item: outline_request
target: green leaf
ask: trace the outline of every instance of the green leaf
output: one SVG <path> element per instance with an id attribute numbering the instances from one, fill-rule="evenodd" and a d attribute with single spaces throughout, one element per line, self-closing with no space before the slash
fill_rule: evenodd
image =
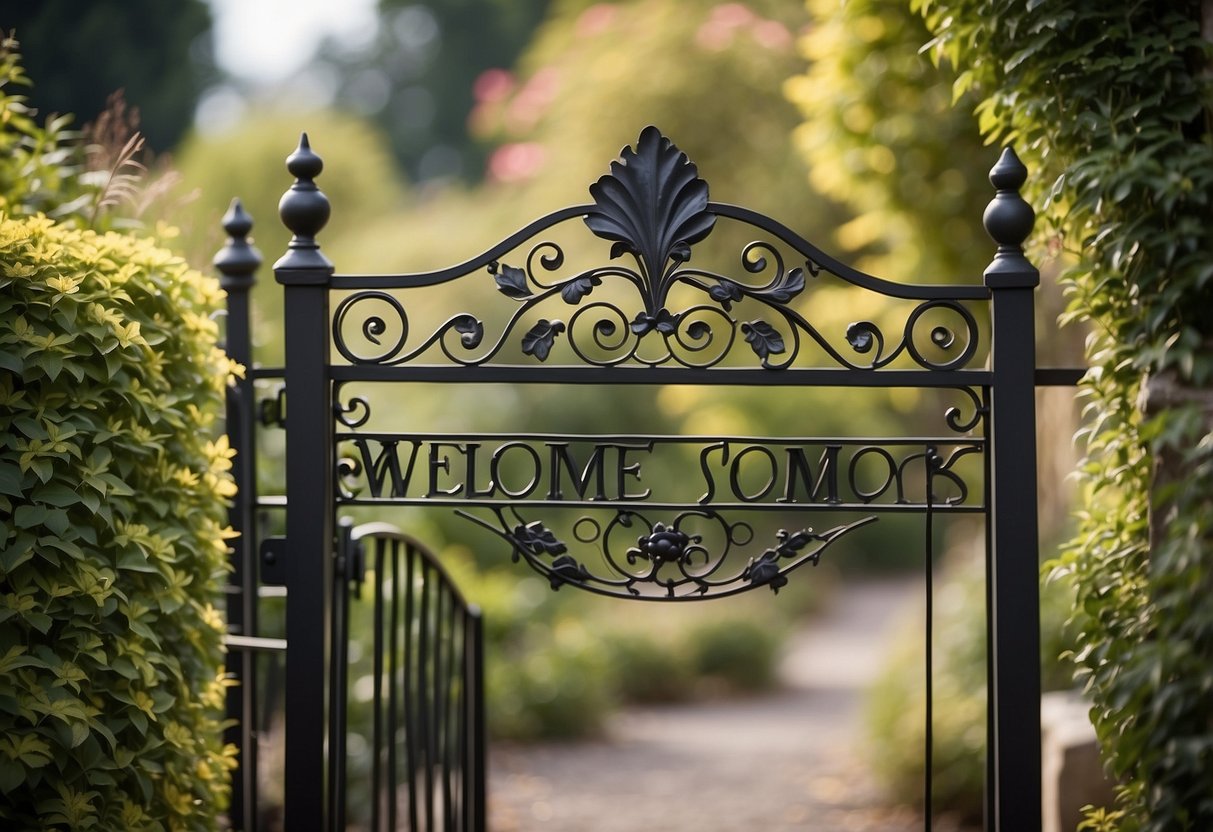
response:
<path id="1" fill-rule="evenodd" d="M 24 492 L 22 484 L 23 480 L 23 476 L 18 466 L 6 464 L 0 467 L 0 494 L 5 494 L 18 497 L 24 496 Z"/>
<path id="2" fill-rule="evenodd" d="M 9 350 L 4 349 L 0 349 L 0 368 L 5 369 L 18 376 L 21 375 L 24 369 L 24 364 L 18 356 Z"/>
<path id="3" fill-rule="evenodd" d="M 32 546 L 21 546 L 11 545 L 0 548 L 0 569 L 10 574 L 22 564 L 31 559 L 35 553 Z M 0 620 L 3 620 L 1 612 Z"/>
<path id="4" fill-rule="evenodd" d="M 59 535 L 66 536 L 69 532 L 71 524 L 66 511 L 60 508 L 56 508 L 48 511 L 45 517 L 44 523 L 47 528 Z"/>
<path id="5" fill-rule="evenodd" d="M 50 381 L 53 382 L 57 379 L 63 368 L 63 357 L 59 352 L 47 351 L 39 354 L 34 363 L 43 369 Z"/>
<path id="6" fill-rule="evenodd" d="M 32 667 L 47 668 L 46 662 L 34 656 L 26 654 L 26 648 L 22 646 L 12 646 L 0 660 L 0 677 L 6 676 L 18 669 L 24 667 Z M 0 751 L 4 746 L 0 744 Z"/>
<path id="7" fill-rule="evenodd" d="M 80 495 L 73 489 L 62 483 L 50 483 L 34 489 L 33 498 L 40 502 L 60 507 L 68 507 L 81 502 Z"/>
<path id="8" fill-rule="evenodd" d="M 14 522 L 18 528 L 30 528 L 43 524 L 47 516 L 48 512 L 47 506 L 32 504 L 19 505 L 14 514 Z"/>
<path id="9" fill-rule="evenodd" d="M 120 554 L 116 562 L 118 568 L 136 572 L 153 573 L 158 571 L 157 567 L 149 561 L 147 555 L 137 547 L 130 547 Z"/>
<path id="10" fill-rule="evenodd" d="M 25 782 L 26 778 L 25 771 L 22 765 L 16 761 L 0 756 L 0 792 L 7 794 L 15 790 Z"/>
<path id="11" fill-rule="evenodd" d="M 53 624 L 51 617 L 42 612 L 34 611 L 29 611 L 22 616 L 30 625 L 44 635 L 48 633 Z"/>
<path id="12" fill-rule="evenodd" d="M 81 745 L 90 735 L 89 726 L 83 722 L 74 722 L 71 726 L 72 737 L 70 747 L 74 749 Z"/>

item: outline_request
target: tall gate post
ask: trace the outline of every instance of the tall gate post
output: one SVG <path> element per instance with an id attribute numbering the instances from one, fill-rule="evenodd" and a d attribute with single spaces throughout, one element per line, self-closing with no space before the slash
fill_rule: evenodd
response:
<path id="1" fill-rule="evenodd" d="M 249 295 L 262 260 L 260 252 L 246 239 L 254 223 L 236 198 L 222 221 L 229 240 L 214 259 L 226 298 L 225 354 L 246 368 L 245 375 L 227 390 L 226 428 L 231 448 L 236 452 L 232 476 L 238 493 L 229 512 L 229 523 L 237 535 L 232 542 L 230 585 L 236 590 L 228 595 L 227 616 L 230 632 L 244 636 L 257 635 L 257 587 L 254 516 L 256 489 L 254 422 L 254 389 Z M 251 650 L 228 650 L 227 671 L 239 684 L 228 689 L 227 714 L 237 714 L 237 724 L 228 730 L 226 740 L 236 746 L 239 756 L 238 782 L 234 784 L 230 814 L 236 829 L 255 830 L 257 753 L 252 725 L 256 714 L 255 652 Z"/>
<path id="2" fill-rule="evenodd" d="M 322 160 L 311 151 L 305 133 L 296 151 L 287 158 L 287 168 L 296 180 L 279 202 L 280 218 L 293 235 L 286 254 L 274 264 L 275 279 L 284 286 L 286 417 L 286 478 L 289 493 L 286 517 L 287 652 L 285 674 L 285 828 L 293 831 L 323 828 L 330 798 L 326 793 L 327 693 L 329 664 L 329 615 L 333 567 L 332 406 L 328 364 L 329 286 L 334 266 L 320 251 L 314 237 L 328 221 L 331 206 L 312 180 L 322 171 Z"/>
<path id="3" fill-rule="evenodd" d="M 988 746 L 991 763 L 988 787 L 988 828 L 1003 832 L 1021 832 L 1041 829 L 1041 807 L 1039 574 L 1036 461 L 1034 293 L 1040 273 L 1025 257 L 1022 245 L 1033 227 L 1034 210 L 1018 193 L 1028 173 L 1012 149 L 1006 148 L 990 173 L 990 181 L 997 191 L 982 220 L 999 249 L 983 276 L 991 292 L 993 369 L 990 422 L 992 466 L 989 571 L 990 625 L 988 651 L 990 667 Z"/>

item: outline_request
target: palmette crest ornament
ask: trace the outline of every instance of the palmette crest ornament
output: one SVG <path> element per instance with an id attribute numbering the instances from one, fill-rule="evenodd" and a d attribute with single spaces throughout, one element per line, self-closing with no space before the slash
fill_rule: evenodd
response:
<path id="1" fill-rule="evenodd" d="M 706 238 L 714 227 L 716 216 L 708 211 L 708 184 L 699 177 L 696 165 L 654 126 L 647 126 L 641 133 L 635 147 L 624 147 L 619 160 L 611 162 L 610 173 L 604 175 L 588 189 L 596 207 L 583 219 L 593 234 L 613 242 L 611 257 L 615 258 L 627 253 L 635 257 L 647 287 L 646 310 L 649 319 L 655 319 L 663 308 L 673 273 L 679 265 L 690 259 L 692 245 Z"/>

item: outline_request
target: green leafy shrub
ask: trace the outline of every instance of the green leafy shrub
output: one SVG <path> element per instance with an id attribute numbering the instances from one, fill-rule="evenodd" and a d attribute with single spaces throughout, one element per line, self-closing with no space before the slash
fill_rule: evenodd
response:
<path id="1" fill-rule="evenodd" d="M 778 654 L 783 641 L 783 631 L 768 618 L 738 615 L 714 618 L 689 630 L 686 639 L 694 668 L 699 675 L 722 683 L 731 691 L 752 692 L 769 689 L 775 685 Z"/>
<path id="2" fill-rule="evenodd" d="M 5 829 L 213 829 L 227 798 L 230 754 L 221 747 L 223 619 L 215 607 L 226 560 L 224 499 L 233 493 L 226 440 L 214 439 L 229 362 L 216 346 L 217 326 L 210 316 L 221 300 L 217 285 L 150 240 L 69 228 L 41 217 L 0 219 L 0 549 L 0 778 L 0 818 Z"/>
<path id="3" fill-rule="evenodd" d="M 986 641 L 984 580 L 978 564 L 953 564 L 936 588 L 934 632 L 932 797 L 934 809 L 979 824 L 983 812 L 986 742 Z M 921 806 L 925 773 L 924 744 L 925 740 L 924 617 L 920 609 L 915 620 L 904 627 L 870 692 L 867 705 L 868 732 L 872 741 L 868 756 L 885 789 L 899 802 Z M 1059 580 L 1042 586 L 1042 679 L 1045 690 L 1060 689 L 1070 686 L 1073 672 L 1061 656 L 1073 642 L 1064 624 L 1072 603 L 1073 587 Z"/>
<path id="4" fill-rule="evenodd" d="M 40 212 L 58 216 L 73 210 L 69 197 L 80 195 L 78 173 L 83 164 L 82 148 L 72 143 L 79 135 L 66 131 L 72 117 L 60 116 L 39 125 L 19 89 L 32 86 L 21 63 L 17 41 L 0 33 L 0 210 L 10 215 L 30 215 Z"/>
<path id="5" fill-rule="evenodd" d="M 615 704 L 610 668 L 597 640 L 577 620 L 565 619 L 558 622 L 548 638 L 532 640 L 524 650 L 489 660 L 487 675 L 489 727 L 494 736 L 510 740 L 579 739 L 601 735 Z"/>
<path id="6" fill-rule="evenodd" d="M 787 630 L 785 617 L 804 609 L 804 602 L 785 604 L 782 592 L 778 613 L 771 612 L 769 593 L 760 593 L 761 604 L 735 598 L 723 618 L 718 604 L 698 605 L 636 604 L 570 590 L 552 593 L 546 581 L 519 572 L 519 564 L 487 569 L 477 568 L 472 554 L 461 546 L 450 546 L 442 552 L 443 562 L 468 598 L 482 610 L 485 624 L 487 701 L 490 732 L 495 738 L 522 741 L 553 739 L 572 740 L 600 735 L 619 705 L 686 701 L 706 692 L 752 693 L 775 686 L 778 658 Z"/>
<path id="7" fill-rule="evenodd" d="M 665 638 L 660 634 L 630 630 L 608 631 L 604 636 L 605 648 L 617 692 L 621 699 L 627 702 L 648 704 L 684 701 L 694 696 L 696 678 L 695 669 L 680 640 Z"/>

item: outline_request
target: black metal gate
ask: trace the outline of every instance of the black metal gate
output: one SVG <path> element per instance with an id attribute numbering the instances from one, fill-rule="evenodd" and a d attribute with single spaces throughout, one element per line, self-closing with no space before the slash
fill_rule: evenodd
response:
<path id="1" fill-rule="evenodd" d="M 1008 148 L 990 173 L 995 195 L 983 219 L 998 248 L 981 284 L 921 285 L 892 284 L 838 262 L 782 224 L 747 208 L 708 201 L 708 187 L 686 155 L 650 126 L 590 189 L 592 203 L 554 211 L 458 266 L 421 274 L 338 275 L 315 241 L 331 210 L 314 181 L 323 166 L 304 138 L 286 165 L 296 180 L 280 203 L 282 220 L 295 236 L 274 271 L 284 289 L 285 369 L 254 369 L 249 357 L 247 294 L 259 258 L 245 240 L 252 224 L 237 205 L 225 220 L 230 242 L 215 260 L 230 298 L 228 351 L 251 371 L 233 391 L 229 420 L 241 496 L 232 521 L 239 532 L 230 608 L 233 733 L 243 758 L 232 815 L 235 828 L 265 828 L 256 799 L 269 684 L 285 691 L 284 828 L 342 830 L 356 820 L 377 829 L 485 829 L 485 789 L 480 624 L 431 554 L 410 538 L 380 524 L 349 529 L 337 513 L 375 506 L 445 506 L 549 582 L 630 600 L 697 601 L 787 584 L 788 574 L 885 515 L 921 516 L 929 608 L 936 519 L 967 514 L 985 519 L 989 669 L 988 829 L 1016 832 L 1040 827 L 1039 649 L 1034 387 L 1075 381 L 1075 373 L 1035 368 L 1033 293 L 1040 276 L 1022 253 L 1034 213 L 1018 193 L 1027 172 Z M 915 436 L 687 436 L 417 431 L 401 408 L 379 406 L 374 393 L 420 383 L 514 385 L 719 385 L 786 389 L 911 387 L 957 400 L 938 413 L 938 431 Z M 256 495 L 252 439 L 258 417 L 285 426 L 289 505 Z M 881 313 L 833 331 L 817 323 L 827 285 L 880 299 Z M 261 638 L 256 598 L 275 582 L 286 587 L 285 639 Z M 368 587 L 370 574 L 372 657 L 350 655 L 351 613 Z M 724 227 L 752 238 L 721 267 L 702 242 Z M 610 249 L 582 263 L 565 250 L 587 230 Z M 676 466 L 688 476 L 648 488 L 641 471 Z M 261 402 L 256 385 L 278 380 L 289 390 L 289 418 L 281 391 Z M 928 622 L 926 749 L 931 758 L 931 661 Z M 795 516 L 802 527 L 768 533 L 760 519 Z M 277 674 L 257 670 L 266 653 L 286 660 Z M 358 743 L 366 776 L 349 778 Z M 352 717 L 349 703 L 360 696 L 371 704 Z M 835 523 L 820 531 L 807 523 L 815 516 Z"/>

